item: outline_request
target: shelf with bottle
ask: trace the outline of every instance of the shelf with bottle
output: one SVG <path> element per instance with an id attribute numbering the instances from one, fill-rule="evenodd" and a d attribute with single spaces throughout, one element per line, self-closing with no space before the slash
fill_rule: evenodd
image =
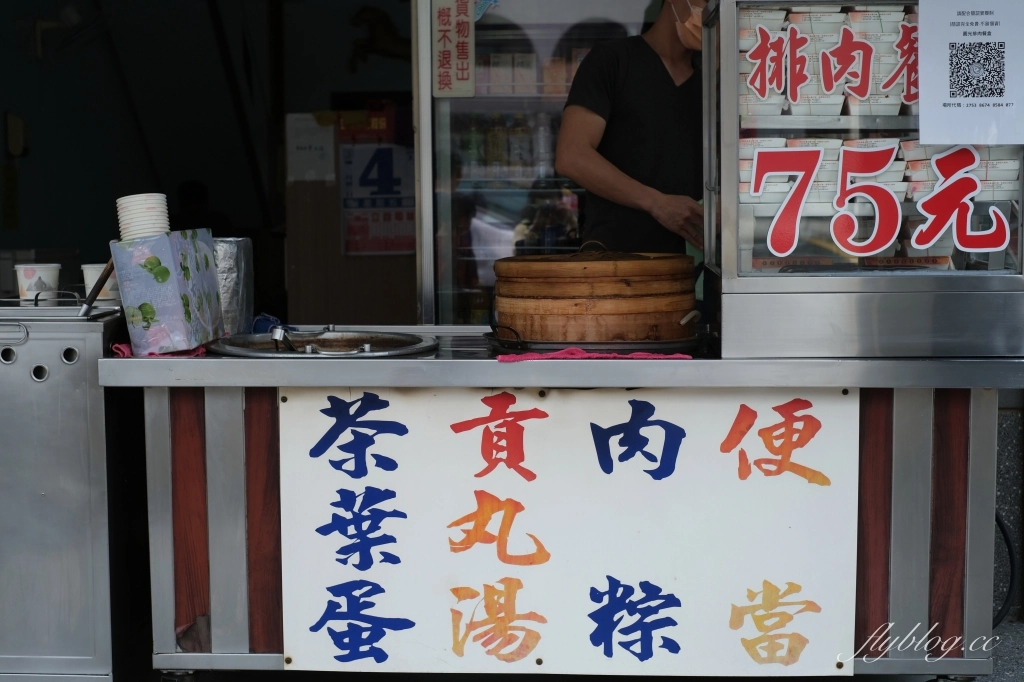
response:
<path id="1" fill-rule="evenodd" d="M 518 113 L 510 117 L 498 112 L 487 117 L 472 115 L 453 116 L 451 126 L 451 148 L 453 159 L 457 159 L 458 177 L 464 182 L 479 182 L 495 189 L 532 186 L 538 180 L 555 180 L 553 118 L 544 112 L 534 116 Z"/>
<path id="2" fill-rule="evenodd" d="M 521 113 L 534 115 L 544 113 L 550 116 L 560 115 L 566 104 L 567 94 L 522 93 L 502 94 L 479 93 L 473 98 L 460 98 L 448 100 L 451 104 L 451 111 L 455 114 L 508 114 Z"/>

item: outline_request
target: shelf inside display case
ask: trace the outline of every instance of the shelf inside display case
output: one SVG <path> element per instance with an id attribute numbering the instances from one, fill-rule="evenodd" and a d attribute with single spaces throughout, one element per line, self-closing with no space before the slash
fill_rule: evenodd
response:
<path id="1" fill-rule="evenodd" d="M 875 116 L 869 115 L 847 116 L 781 116 L 740 116 L 740 129 L 781 130 L 840 130 L 844 131 L 865 130 L 911 130 L 916 131 L 919 127 L 919 116 Z"/>
<path id="2" fill-rule="evenodd" d="M 552 115 L 560 115 L 567 101 L 567 94 L 535 94 L 503 94 L 499 95 L 479 94 L 471 98 L 461 98 L 448 100 L 451 104 L 451 112 L 457 114 L 501 114 L 505 115 L 511 112 L 526 114 L 546 113 Z"/>

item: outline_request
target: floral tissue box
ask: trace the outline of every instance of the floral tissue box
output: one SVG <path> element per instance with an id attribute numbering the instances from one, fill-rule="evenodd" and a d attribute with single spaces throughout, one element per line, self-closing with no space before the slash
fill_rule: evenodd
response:
<path id="1" fill-rule="evenodd" d="M 133 352 L 136 357 L 191 350 L 222 337 L 224 332 L 212 234 L 208 229 L 167 233 L 131 241 L 111 242 L 111 252 L 119 284 Z"/>

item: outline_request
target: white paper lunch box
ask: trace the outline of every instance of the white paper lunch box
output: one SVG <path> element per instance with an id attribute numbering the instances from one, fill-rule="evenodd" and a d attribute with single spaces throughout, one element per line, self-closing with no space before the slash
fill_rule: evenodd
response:
<path id="1" fill-rule="evenodd" d="M 790 192 L 792 184 L 787 182 L 782 183 L 765 183 L 762 194 L 758 196 L 750 195 L 751 183 L 739 183 L 739 203 L 756 204 L 777 204 L 781 206 Z"/>
<path id="2" fill-rule="evenodd" d="M 762 100 L 756 95 L 739 95 L 739 114 L 742 116 L 779 116 L 785 108 L 787 104 L 785 95 L 775 94 L 770 94 L 766 99 Z"/>
<path id="3" fill-rule="evenodd" d="M 980 193 L 973 198 L 974 202 L 997 201 L 1011 201 L 1020 198 L 1020 180 L 1016 181 L 982 181 Z M 909 186 L 909 194 L 914 201 L 919 201 L 934 192 L 936 182 L 912 182 Z"/>
<path id="4" fill-rule="evenodd" d="M 774 10 L 745 8 L 738 11 L 738 28 L 742 30 L 756 29 L 759 25 L 763 26 L 770 31 L 781 31 L 786 21 L 787 12 L 784 10 Z"/>
<path id="5" fill-rule="evenodd" d="M 827 161 L 837 161 L 839 156 L 839 151 L 843 143 L 842 139 L 824 138 L 796 138 L 787 140 L 786 146 L 790 148 L 796 148 L 819 147 L 824 148 L 823 159 Z"/>
<path id="6" fill-rule="evenodd" d="M 1010 181 L 1019 179 L 1020 167 L 1020 160 L 999 160 L 995 161 L 981 161 L 977 168 L 969 172 L 983 181 Z M 912 182 L 934 182 L 938 180 L 938 176 L 934 171 L 931 160 L 908 161 L 907 179 Z"/>
<path id="7" fill-rule="evenodd" d="M 846 99 L 844 95 L 813 95 L 801 96 L 799 104 L 790 104 L 790 109 L 792 114 L 798 116 L 836 116 L 840 115 Z"/>
<path id="8" fill-rule="evenodd" d="M 899 115 L 903 103 L 900 95 L 871 95 L 863 100 L 848 94 L 847 101 L 847 107 L 850 115 L 861 115 L 894 116 Z"/>
<path id="9" fill-rule="evenodd" d="M 753 159 L 755 150 L 759 148 L 785 148 L 787 142 L 786 138 L 741 138 L 739 141 L 739 159 Z"/>
<path id="10" fill-rule="evenodd" d="M 849 13 L 849 24 L 855 32 L 878 33 L 898 33 L 900 24 L 907 17 L 902 10 L 894 12 L 872 11 L 853 11 Z"/>

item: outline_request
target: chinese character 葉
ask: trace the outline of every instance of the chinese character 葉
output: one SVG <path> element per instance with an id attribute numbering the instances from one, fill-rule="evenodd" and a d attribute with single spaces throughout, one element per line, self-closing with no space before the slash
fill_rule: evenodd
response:
<path id="1" fill-rule="evenodd" d="M 319 632 L 326 624 L 334 621 L 347 622 L 347 628 L 339 631 L 328 626 L 327 631 L 335 646 L 341 653 L 333 658 L 341 662 L 350 662 L 371 657 L 377 664 L 388 660 L 388 654 L 377 645 L 385 636 L 388 630 L 396 631 L 410 629 L 416 625 L 413 621 L 402 618 L 388 618 L 365 613 L 376 605 L 368 599 L 386 592 L 380 585 L 366 580 L 355 580 L 327 588 L 330 594 L 341 601 L 329 600 L 322 617 L 310 628 L 310 632 Z"/>
<path id="2" fill-rule="evenodd" d="M 517 592 L 523 588 L 523 582 L 517 578 L 506 577 L 497 581 L 497 585 L 484 585 L 483 605 L 484 617 L 478 620 L 473 618 L 480 603 L 474 608 L 469 621 L 463 626 L 464 612 L 452 607 L 453 652 L 461 658 L 470 635 L 479 630 L 473 637 L 473 642 L 480 642 L 488 654 L 504 662 L 516 662 L 528 656 L 542 639 L 538 631 L 515 623 L 521 621 L 530 621 L 543 624 L 547 622 L 545 617 L 535 612 L 516 613 Z M 480 592 L 470 587 L 457 587 L 450 590 L 459 603 L 480 597 Z"/>
<path id="3" fill-rule="evenodd" d="M 344 489 L 338 490 L 339 500 L 330 504 L 333 507 L 341 509 L 346 515 L 332 514 L 331 522 L 316 529 L 317 534 L 326 536 L 337 533 L 353 542 L 341 548 L 336 552 L 341 557 L 335 560 L 347 566 L 353 555 L 358 555 L 353 567 L 363 572 L 373 566 L 373 548 L 397 542 L 395 537 L 384 533 L 373 535 L 381 530 L 382 523 L 389 518 L 407 518 L 406 513 L 398 510 L 388 510 L 376 509 L 376 505 L 395 498 L 396 492 L 389 490 L 383 490 L 373 487 L 367 487 L 363 493 L 357 495 L 354 491 Z M 389 552 L 380 551 L 380 562 L 390 564 L 397 564 L 401 562 L 399 557 Z"/>
<path id="4" fill-rule="evenodd" d="M 353 456 L 337 460 L 330 460 L 331 466 L 353 478 L 364 478 L 368 472 L 366 460 L 369 448 L 376 444 L 376 437 L 383 434 L 402 436 L 408 434 L 408 428 L 399 422 L 378 420 L 361 420 L 370 413 L 386 409 L 390 403 L 373 393 L 366 392 L 360 399 L 349 402 L 333 396 L 328 396 L 330 407 L 320 410 L 325 415 L 334 419 L 335 423 L 310 450 L 310 457 L 319 458 L 348 431 L 352 439 L 340 445 L 336 449 Z M 375 466 L 386 471 L 394 471 L 398 466 L 396 461 L 386 456 L 371 453 Z"/>
<path id="5" fill-rule="evenodd" d="M 638 583 L 643 594 L 634 598 L 635 588 L 623 584 L 613 576 L 607 576 L 609 590 L 603 591 L 592 587 L 590 591 L 590 601 L 602 605 L 588 616 L 597 625 L 589 637 L 594 647 L 602 647 L 604 655 L 610 659 L 613 655 L 613 646 L 616 632 L 623 636 L 638 635 L 634 639 L 619 641 L 619 645 L 643 663 L 654 655 L 653 647 L 654 631 L 678 624 L 674 619 L 666 616 L 655 618 L 663 609 L 680 607 L 682 602 L 672 593 L 663 593 L 660 587 L 647 581 Z M 680 653 L 680 646 L 675 640 L 662 636 L 660 647 L 674 654 Z M 623 626 L 626 616 L 636 619 Z"/>
<path id="6" fill-rule="evenodd" d="M 599 465 L 604 473 L 611 474 L 614 466 L 611 451 L 611 440 L 618 435 L 617 445 L 625 449 L 618 456 L 618 462 L 627 462 L 639 453 L 648 461 L 659 464 L 655 468 L 644 470 L 655 480 L 661 480 L 671 475 L 674 471 L 680 447 L 686 433 L 684 429 L 667 421 L 652 419 L 656 408 L 650 403 L 639 400 L 628 401 L 632 411 L 628 422 L 607 428 L 591 423 L 591 429 L 597 453 Z M 664 438 L 660 457 L 646 450 L 651 440 L 641 433 L 643 428 L 656 427 L 663 430 Z"/>

